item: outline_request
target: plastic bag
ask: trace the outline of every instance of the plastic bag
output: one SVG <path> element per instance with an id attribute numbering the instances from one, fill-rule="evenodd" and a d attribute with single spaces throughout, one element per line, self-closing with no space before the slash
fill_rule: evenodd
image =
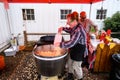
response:
<path id="1" fill-rule="evenodd" d="M 58 45 L 59 45 L 62 40 L 62 35 L 59 33 L 58 32 L 55 36 L 54 41 L 54 46 L 59 47 Z"/>

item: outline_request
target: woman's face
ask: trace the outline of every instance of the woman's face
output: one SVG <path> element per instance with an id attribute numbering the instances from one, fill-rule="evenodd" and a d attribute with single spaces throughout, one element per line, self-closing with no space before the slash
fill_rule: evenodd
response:
<path id="1" fill-rule="evenodd" d="M 72 28 L 75 26 L 76 26 L 75 21 L 77 20 L 70 20 L 70 24 L 69 24 L 71 29 Z"/>
<path id="2" fill-rule="evenodd" d="M 74 28 L 72 27 L 76 26 L 75 21 L 77 20 L 71 20 L 71 18 L 67 18 L 67 24 L 71 27 L 69 28 Z"/>
<path id="3" fill-rule="evenodd" d="M 70 25 L 70 22 L 71 20 L 69 16 L 67 19 L 67 24 Z"/>
<path id="4" fill-rule="evenodd" d="M 70 17 L 68 18 L 67 19 L 67 23 L 70 27 L 71 29 L 73 26 L 73 22 Z"/>
<path id="5" fill-rule="evenodd" d="M 84 21 L 86 18 L 86 16 L 80 16 L 81 21 Z"/>

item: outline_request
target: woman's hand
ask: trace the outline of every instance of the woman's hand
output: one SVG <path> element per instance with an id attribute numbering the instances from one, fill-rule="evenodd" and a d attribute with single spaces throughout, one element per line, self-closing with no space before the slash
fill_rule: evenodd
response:
<path id="1" fill-rule="evenodd" d="M 59 27 L 61 28 L 58 28 L 58 33 L 62 33 L 63 27 Z"/>
<path id="2" fill-rule="evenodd" d="M 60 42 L 56 42 L 58 43 L 54 43 L 55 48 L 56 47 L 60 47 Z"/>

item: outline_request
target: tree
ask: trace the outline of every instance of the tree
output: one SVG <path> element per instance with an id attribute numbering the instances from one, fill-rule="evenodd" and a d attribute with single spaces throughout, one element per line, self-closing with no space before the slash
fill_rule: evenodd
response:
<path id="1" fill-rule="evenodd" d="M 110 19 L 110 17 L 104 20 L 104 24 L 106 26 L 103 28 L 106 32 L 107 29 L 111 29 L 112 32 L 120 32 L 120 12 L 117 12 L 114 14 L 113 15 Z M 117 35 L 113 37 L 116 37 L 120 34 Z"/>

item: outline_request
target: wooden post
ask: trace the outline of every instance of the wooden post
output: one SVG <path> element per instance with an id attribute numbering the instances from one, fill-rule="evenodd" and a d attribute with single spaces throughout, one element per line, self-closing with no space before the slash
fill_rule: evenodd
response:
<path id="1" fill-rule="evenodd" d="M 24 35 L 24 45 L 27 45 L 28 42 L 27 37 L 27 32 L 25 31 L 23 31 Z"/>

